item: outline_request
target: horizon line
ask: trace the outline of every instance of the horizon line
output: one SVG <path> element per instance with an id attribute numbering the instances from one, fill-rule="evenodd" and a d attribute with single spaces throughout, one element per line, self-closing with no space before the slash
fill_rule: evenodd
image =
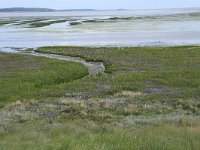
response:
<path id="1" fill-rule="evenodd" d="M 44 7 L 25 7 L 21 6 L 23 7 L 3 7 L 1 8 L 0 6 L 0 9 L 12 9 L 16 8 L 20 9 L 18 8 L 33 9 L 48 9 L 56 11 L 60 11 L 67 10 L 65 11 L 70 10 L 98 10 L 96 11 L 101 10 L 99 11 L 104 10 L 158 10 L 173 9 L 200 9 L 200 7 L 177 7 L 161 8 L 137 8 L 139 9 L 135 8 L 130 9 L 126 8 L 119 8 L 103 9 L 87 8 L 73 8 L 59 9 Z"/>

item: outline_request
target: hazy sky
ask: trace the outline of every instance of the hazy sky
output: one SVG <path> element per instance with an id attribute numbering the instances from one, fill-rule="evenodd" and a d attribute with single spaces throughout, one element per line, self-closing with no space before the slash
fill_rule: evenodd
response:
<path id="1" fill-rule="evenodd" d="M 200 7 L 200 0 L 0 0 L 0 8 L 11 7 L 41 7 L 45 8 L 64 9 L 85 9 L 89 8 L 94 9 L 117 9 L 121 8 L 126 9 L 144 9 L 171 8 L 192 7 Z"/>

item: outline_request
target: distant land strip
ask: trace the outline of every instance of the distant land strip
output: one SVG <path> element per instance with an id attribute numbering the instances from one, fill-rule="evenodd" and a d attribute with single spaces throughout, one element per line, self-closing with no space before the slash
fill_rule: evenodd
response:
<path id="1" fill-rule="evenodd" d="M 94 9 L 70 9 L 58 10 L 46 8 L 31 8 L 17 7 L 14 7 L 10 8 L 4 8 L 0 9 L 0 12 L 20 12 L 18 11 L 23 12 L 25 11 L 26 13 L 27 11 L 30 12 L 47 12 L 62 11 L 94 11 Z"/>

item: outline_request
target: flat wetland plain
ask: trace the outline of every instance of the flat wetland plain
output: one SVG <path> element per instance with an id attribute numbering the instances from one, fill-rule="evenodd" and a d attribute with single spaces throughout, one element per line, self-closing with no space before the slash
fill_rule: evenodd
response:
<path id="1" fill-rule="evenodd" d="M 158 150 L 163 149 L 198 150 L 200 146 L 200 54 L 200 46 L 154 47 L 87 47 L 70 47 L 60 46 L 58 47 L 39 47 L 35 51 L 39 53 L 57 54 L 67 56 L 80 57 L 88 61 L 103 62 L 106 69 L 105 73 L 101 73 L 94 76 L 88 76 L 88 70 L 81 64 L 73 62 L 53 59 L 22 54 L 16 54 L 0 53 L 0 150 L 15 149 L 15 150 L 52 149 L 64 150 L 65 149 L 90 150 L 97 149 L 107 150 L 126 149 L 147 149 Z M 30 48 L 26 53 L 30 53 Z"/>

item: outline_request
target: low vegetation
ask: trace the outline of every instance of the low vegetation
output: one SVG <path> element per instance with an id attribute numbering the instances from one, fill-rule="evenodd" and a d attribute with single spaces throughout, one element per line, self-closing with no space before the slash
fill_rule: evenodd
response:
<path id="1" fill-rule="evenodd" d="M 83 65 L 72 62 L 61 61 L 39 57 L 30 56 L 22 55 L 8 54 L 0 53 L 0 101 L 0 105 L 2 106 L 10 102 L 21 100 L 26 100 L 45 96 L 48 97 L 48 95 L 53 96 L 51 93 L 60 85 L 86 76 L 88 73 L 87 69 Z"/>
<path id="2" fill-rule="evenodd" d="M 186 109 L 195 113 L 199 113 L 200 86 L 200 81 L 199 77 L 200 73 L 200 48 L 198 47 L 184 46 L 186 47 L 147 47 L 125 48 L 93 48 L 71 47 L 43 47 L 36 50 L 37 52 L 50 53 L 73 56 L 77 57 L 81 57 L 89 61 L 102 61 L 106 67 L 106 71 L 108 74 L 87 80 L 86 83 L 99 83 L 99 86 L 110 87 L 109 89 L 96 92 L 102 96 L 109 95 L 117 96 L 116 95 L 124 96 L 123 91 L 126 91 L 134 93 L 141 92 L 141 96 L 131 96 L 131 94 L 125 96 L 129 98 L 129 102 L 147 102 L 151 103 L 156 102 L 162 103 L 174 108 Z M 82 90 L 88 87 L 91 91 L 90 85 L 83 82 L 84 86 Z"/>
<path id="3" fill-rule="evenodd" d="M 103 62 L 106 68 L 105 73 L 94 76 L 85 76 L 89 73 L 81 64 L 25 55 L 4 54 L 0 52 L 0 97 L 1 101 L 0 118 L 0 149 L 83 149 L 145 149 L 170 149 L 183 149 L 192 150 L 199 149 L 200 131 L 199 127 L 200 123 L 200 77 L 200 47 L 196 46 L 168 47 L 129 47 L 125 48 L 103 47 L 99 48 L 77 47 L 66 47 L 43 47 L 36 49 L 36 52 L 57 54 L 67 56 L 80 57 L 88 61 Z"/>
<path id="4" fill-rule="evenodd" d="M 78 150 L 125 150 L 133 149 L 150 150 L 158 150 L 162 149 L 167 150 L 177 149 L 184 150 L 198 150 L 200 146 L 199 121 L 192 120 L 185 118 L 180 123 L 176 124 L 159 124 L 154 126 L 150 125 L 134 126 L 136 125 L 118 126 L 111 124 L 103 124 L 99 125 L 89 121 L 87 122 L 79 120 L 80 121 L 74 121 L 70 120 L 63 123 L 45 120 L 43 121 L 29 122 L 20 124 L 13 130 L 9 130 L 9 127 L 7 127 L 8 133 L 6 134 L 0 132 L 0 148 L 4 150 L 9 150 L 11 149 L 20 150 L 24 149 L 29 150 L 47 150 L 51 149 L 58 150 L 65 150 L 69 149 Z"/>

